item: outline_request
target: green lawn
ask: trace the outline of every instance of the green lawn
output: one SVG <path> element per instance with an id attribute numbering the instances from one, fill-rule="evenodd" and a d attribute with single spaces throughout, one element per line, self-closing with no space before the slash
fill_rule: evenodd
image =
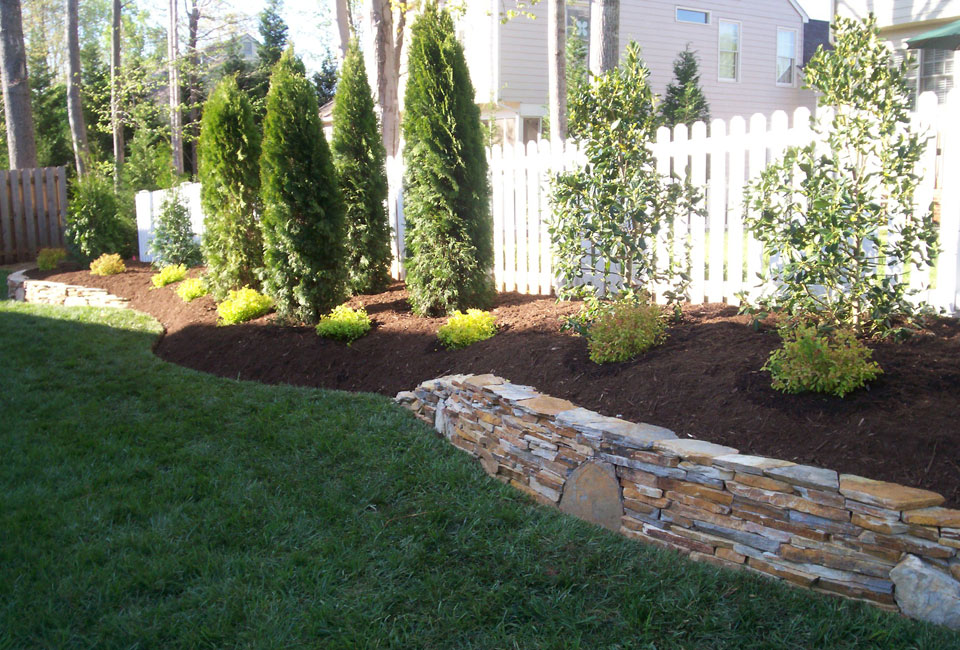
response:
<path id="1" fill-rule="evenodd" d="M 958 635 L 858 604 L 815 595 L 742 573 L 720 571 L 620 537 L 527 501 L 517 492 L 485 476 L 477 464 L 383 397 L 263 385 L 211 377 L 161 362 L 150 351 L 160 327 L 152 318 L 126 311 L 32 306 L 0 303 L 0 634 L 0 648 L 71 647 L 208 647 L 743 648 L 957 648 Z"/>

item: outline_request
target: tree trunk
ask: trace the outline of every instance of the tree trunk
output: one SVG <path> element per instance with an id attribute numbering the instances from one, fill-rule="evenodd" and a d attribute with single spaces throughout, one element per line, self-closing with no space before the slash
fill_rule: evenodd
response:
<path id="1" fill-rule="evenodd" d="M 341 57 L 341 61 L 345 58 L 351 35 L 351 21 L 349 4 L 349 0 L 336 0 L 336 18 L 340 42 Z"/>
<path id="2" fill-rule="evenodd" d="M 395 38 L 392 4 L 390 0 L 371 0 L 370 11 L 370 34 L 373 39 L 371 51 L 373 57 L 371 74 L 380 112 L 383 142 L 388 157 L 396 156 L 399 151 L 399 92 L 398 87 L 400 50 L 402 46 L 404 18 L 402 9 L 397 33 Z"/>
<path id="3" fill-rule="evenodd" d="M 121 0 L 112 0 L 111 57 L 110 73 L 111 77 L 111 122 L 113 134 L 114 162 L 114 186 L 119 188 L 121 171 L 124 159 L 124 136 L 120 113 L 120 73 L 121 53 L 120 49 L 121 27 Z"/>
<path id="4" fill-rule="evenodd" d="M 188 28 L 188 54 L 189 70 L 187 75 L 188 79 L 188 97 L 189 107 L 187 113 L 187 123 L 185 131 L 189 137 L 185 147 L 189 149 L 189 158 L 192 176 L 197 177 L 198 170 L 197 140 L 198 136 L 199 108 L 201 100 L 201 91 L 198 67 L 199 63 L 199 56 L 197 48 L 199 27 L 200 11 L 198 4 L 194 1 L 189 15 Z"/>
<path id="5" fill-rule="evenodd" d="M 567 137 L 567 118 L 566 49 L 566 21 L 565 0 L 549 0 L 548 19 L 548 59 L 549 105 L 550 133 L 551 141 L 555 144 L 561 144 Z"/>
<path id="6" fill-rule="evenodd" d="M 77 171 L 80 177 L 86 174 L 86 164 L 89 157 L 89 150 L 80 94 L 81 76 L 78 28 L 78 0 L 66 0 L 65 4 L 66 14 L 66 38 L 68 70 L 67 75 L 67 100 L 68 116 Z"/>
<path id="7" fill-rule="evenodd" d="M 183 175 L 183 146 L 182 119 L 180 101 L 179 53 L 178 34 L 178 21 L 177 0 L 169 0 L 168 53 L 168 77 L 171 138 L 171 146 L 174 169 L 177 175 Z"/>
<path id="8" fill-rule="evenodd" d="M 619 22 L 620 4 L 619 0 L 591 0 L 590 31 L 590 72 L 592 76 L 598 76 L 616 67 L 619 60 Z"/>
<path id="9" fill-rule="evenodd" d="M 11 169 L 35 168 L 37 164 L 37 153 L 23 36 L 20 0 L 0 0 L 0 72 L 2 72 L 3 92 L 9 159 Z"/>

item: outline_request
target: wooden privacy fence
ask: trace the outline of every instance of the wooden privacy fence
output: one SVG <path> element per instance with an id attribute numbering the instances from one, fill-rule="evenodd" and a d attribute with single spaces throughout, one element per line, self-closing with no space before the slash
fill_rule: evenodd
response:
<path id="1" fill-rule="evenodd" d="M 63 247 L 67 210 L 65 167 L 50 167 L 46 168 L 11 170 L 0 170 L 0 265 L 34 260 L 39 249 L 47 247 Z"/>

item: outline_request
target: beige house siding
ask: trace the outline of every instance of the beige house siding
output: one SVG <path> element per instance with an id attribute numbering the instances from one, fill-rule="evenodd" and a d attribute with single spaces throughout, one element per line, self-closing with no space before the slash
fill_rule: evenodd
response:
<path id="1" fill-rule="evenodd" d="M 835 0 L 835 14 L 850 18 L 864 18 L 871 12 L 877 17 L 878 25 L 881 29 L 913 23 L 918 32 L 931 28 L 925 24 L 930 22 L 933 27 L 938 22 L 960 17 L 960 0 Z"/>

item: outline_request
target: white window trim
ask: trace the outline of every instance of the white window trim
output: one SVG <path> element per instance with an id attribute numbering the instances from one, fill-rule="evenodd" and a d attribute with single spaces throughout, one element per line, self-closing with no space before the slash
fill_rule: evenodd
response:
<path id="1" fill-rule="evenodd" d="M 720 18 L 717 22 L 718 27 L 717 36 L 717 51 L 718 55 L 717 66 L 717 78 L 719 83 L 739 83 L 741 80 L 741 65 L 743 54 L 743 44 L 744 42 L 741 21 Z M 720 54 L 722 51 L 720 48 L 719 28 L 721 23 L 730 23 L 738 25 L 738 48 L 736 62 L 735 78 L 731 79 L 721 77 L 720 72 Z"/>
<path id="2" fill-rule="evenodd" d="M 675 22 L 686 25 L 694 25 L 709 26 L 712 22 L 712 12 L 708 10 L 686 6 L 677 5 L 674 12 Z M 706 14 L 707 18 L 707 23 L 702 23 L 680 20 L 677 16 L 678 10 L 684 10 Z"/>
<path id="3" fill-rule="evenodd" d="M 796 86 L 798 74 L 797 67 L 799 43 L 799 31 L 795 28 L 783 27 L 777 26 L 777 38 L 775 46 L 776 48 L 774 60 L 774 78 L 777 87 L 786 87 L 791 88 Z M 779 57 L 779 36 L 780 32 L 794 32 L 794 51 L 792 75 L 792 79 L 790 83 L 782 83 L 778 81 L 776 61 Z"/>

